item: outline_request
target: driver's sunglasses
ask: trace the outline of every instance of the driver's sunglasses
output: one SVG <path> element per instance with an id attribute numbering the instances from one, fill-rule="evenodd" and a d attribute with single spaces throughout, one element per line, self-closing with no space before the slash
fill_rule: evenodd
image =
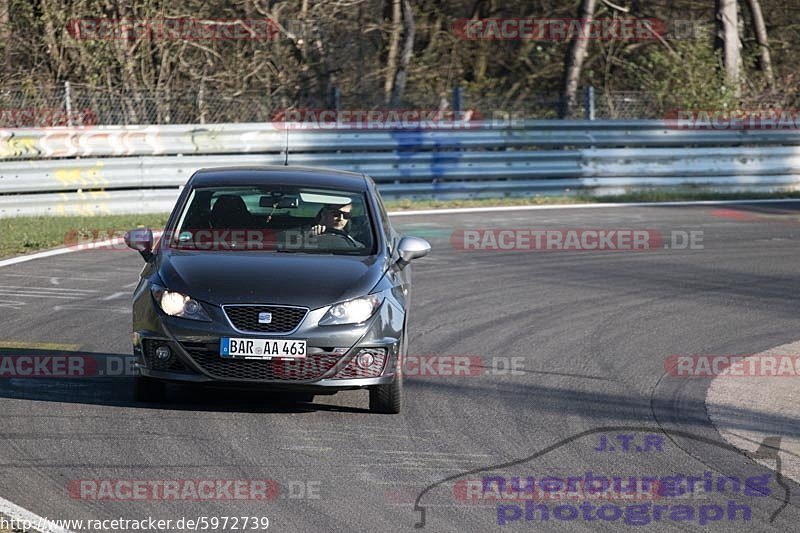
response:
<path id="1" fill-rule="evenodd" d="M 329 209 L 328 211 L 331 215 L 335 216 L 339 216 L 348 221 L 351 217 L 351 213 L 347 211 L 340 210 L 334 209 Z"/>

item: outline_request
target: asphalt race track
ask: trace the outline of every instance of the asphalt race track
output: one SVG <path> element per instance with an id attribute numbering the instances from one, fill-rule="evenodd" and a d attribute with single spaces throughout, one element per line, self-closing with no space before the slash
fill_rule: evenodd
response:
<path id="1" fill-rule="evenodd" d="M 800 203 L 729 206 L 594 208 L 403 216 L 393 219 L 401 231 L 430 239 L 432 255 L 415 263 L 411 333 L 404 413 L 396 416 L 369 414 L 366 392 L 346 392 L 307 404 L 287 403 L 258 393 L 171 386 L 169 403 L 150 406 L 133 402 L 129 376 L 10 378 L 0 380 L 3 445 L 0 449 L 0 495 L 43 517 L 66 519 L 267 516 L 273 531 L 398 531 L 423 526 L 423 531 L 556 530 L 760 530 L 796 531 L 800 520 L 800 486 L 728 447 L 708 421 L 704 402 L 709 380 L 672 377 L 664 364 L 674 354 L 753 354 L 797 340 Z M 130 249 L 78 252 L 0 268 L 0 338 L 4 355 L 89 354 L 101 361 L 130 353 L 130 296 L 143 262 Z M 681 499 L 669 494 L 640 501 L 594 500 L 594 507 L 607 506 L 603 516 L 554 515 L 553 506 L 591 501 L 496 501 L 476 495 L 474 482 L 492 475 L 503 479 L 584 476 L 589 472 L 596 476 L 651 477 L 690 476 L 714 478 L 713 488 Z M 680 246 L 646 251 L 464 251 L 453 248 L 453 231 L 482 229 L 654 229 L 670 246 L 672 232 L 702 232 L 702 243 L 692 249 Z M 265 500 L 131 498 L 95 499 L 72 490 L 80 480 L 272 480 L 281 490 Z M 615 511 L 635 503 L 654 510 L 656 505 L 681 505 L 681 512 L 663 511 L 658 519 L 615 516 Z M 771 421 L 788 436 L 798 437 L 800 426 L 797 417 Z M 552 506 L 547 523 L 526 508 L 533 503 Z M 742 411 L 741 430 L 764 414 Z M 468 372 L 455 373 L 447 361 L 469 361 Z M 719 476 L 737 477 L 741 487 L 730 481 L 719 489 Z M 767 482 L 746 492 L 748 478 Z M 634 435 L 626 452 L 619 435 Z"/>

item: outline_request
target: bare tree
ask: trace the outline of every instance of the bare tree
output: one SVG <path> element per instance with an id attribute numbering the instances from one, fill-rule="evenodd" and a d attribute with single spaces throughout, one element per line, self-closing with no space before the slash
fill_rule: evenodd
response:
<path id="1" fill-rule="evenodd" d="M 767 32 L 759 0 L 747 0 L 750 12 L 753 20 L 753 24 L 756 37 L 760 49 L 759 64 L 763 73 L 771 90 L 775 90 L 775 81 L 772 67 L 771 56 L 768 41 Z"/>
<path id="2" fill-rule="evenodd" d="M 402 100 L 404 95 L 407 77 L 407 71 L 411 56 L 412 56 L 415 37 L 416 27 L 411 6 L 408 0 L 402 0 L 404 39 L 403 53 L 401 57 L 400 64 L 395 77 L 391 101 L 393 106 L 398 105 Z"/>
<path id="3" fill-rule="evenodd" d="M 723 49 L 723 59 L 726 75 L 726 80 L 729 86 L 739 94 L 740 89 L 741 59 L 741 44 L 738 32 L 738 13 L 736 0 L 717 0 L 716 16 L 718 27 L 718 40 L 721 44 Z"/>
<path id="4" fill-rule="evenodd" d="M 400 38 L 402 31 L 402 11 L 401 0 L 392 0 L 392 25 L 387 60 L 384 88 L 384 100 L 388 103 L 392 95 L 394 84 L 394 78 L 396 74 Z"/>
<path id="5" fill-rule="evenodd" d="M 560 113 L 561 118 L 567 118 L 571 116 L 577 103 L 577 92 L 582 70 L 583 64 L 587 54 L 588 46 L 588 39 L 577 36 L 572 41 L 566 60 L 564 78 L 563 80 L 561 106 Z M 579 10 L 579 18 L 582 19 L 584 24 L 590 24 L 595 12 L 596 0 L 582 0 Z M 584 34 L 589 35 L 587 30 Z"/>
<path id="6" fill-rule="evenodd" d="M 10 38 L 11 36 L 9 24 L 9 0 L 0 0 L 0 43 L 2 43 L 3 47 L 4 60 L 3 61 L 7 70 L 10 68 Z"/>

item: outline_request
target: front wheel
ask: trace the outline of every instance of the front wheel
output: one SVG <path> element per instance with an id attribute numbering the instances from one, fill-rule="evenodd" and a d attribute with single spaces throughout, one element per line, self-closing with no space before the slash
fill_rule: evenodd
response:
<path id="1" fill-rule="evenodd" d="M 369 391 L 369 403 L 370 411 L 374 413 L 391 414 L 397 414 L 401 412 L 403 400 L 403 392 L 402 373 L 398 372 L 395 376 L 395 380 L 389 384 L 373 386 Z"/>
<path id="2" fill-rule="evenodd" d="M 136 376 L 134 379 L 134 397 L 137 402 L 160 402 L 164 401 L 166 394 L 166 386 L 164 382 L 143 376 Z"/>

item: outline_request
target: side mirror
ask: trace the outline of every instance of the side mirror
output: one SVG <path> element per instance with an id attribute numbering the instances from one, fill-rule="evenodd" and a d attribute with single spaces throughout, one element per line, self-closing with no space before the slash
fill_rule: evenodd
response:
<path id="1" fill-rule="evenodd" d="M 400 257 L 397 263 L 399 268 L 404 268 L 413 260 L 426 256 L 431 251 L 431 246 L 426 240 L 415 237 L 407 236 L 402 238 L 398 246 L 398 253 Z"/>
<path id="2" fill-rule="evenodd" d="M 139 252 L 146 261 L 150 261 L 153 256 L 152 250 L 153 246 L 153 234 L 151 228 L 138 228 L 126 232 L 124 236 L 124 240 L 127 246 Z"/>

